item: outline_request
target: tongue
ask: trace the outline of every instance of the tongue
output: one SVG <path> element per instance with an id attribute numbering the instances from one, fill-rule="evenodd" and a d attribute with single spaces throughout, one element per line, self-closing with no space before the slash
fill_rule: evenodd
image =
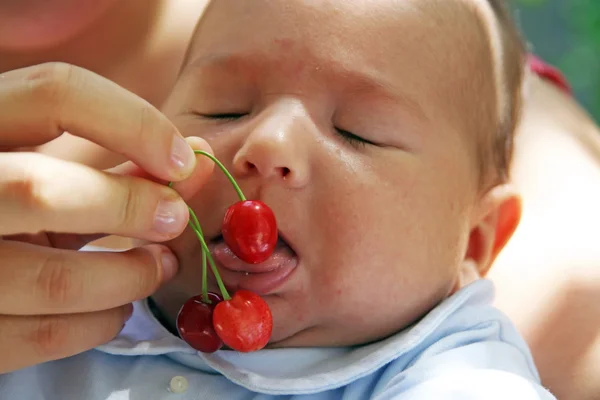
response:
<path id="1" fill-rule="evenodd" d="M 259 264 L 252 264 L 244 262 L 234 254 L 224 242 L 220 242 L 212 246 L 211 251 L 217 262 L 223 267 L 229 270 L 237 272 L 260 273 L 266 273 L 277 269 L 284 265 L 288 264 L 295 256 L 295 255 L 291 248 L 284 243 L 279 241 L 272 255 L 265 261 Z"/>

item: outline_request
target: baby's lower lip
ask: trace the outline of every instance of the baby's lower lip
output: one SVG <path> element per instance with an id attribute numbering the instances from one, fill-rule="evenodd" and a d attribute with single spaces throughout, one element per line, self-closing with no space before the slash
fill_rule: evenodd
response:
<path id="1" fill-rule="evenodd" d="M 249 290 L 261 295 L 265 295 L 270 293 L 283 284 L 296 268 L 298 264 L 298 257 L 291 248 L 282 242 L 278 243 L 272 255 L 265 262 L 258 264 L 250 264 L 243 261 L 233 254 L 226 244 L 222 241 L 218 241 L 209 245 L 212 254 L 215 259 L 220 274 L 223 281 L 228 288 Z"/>

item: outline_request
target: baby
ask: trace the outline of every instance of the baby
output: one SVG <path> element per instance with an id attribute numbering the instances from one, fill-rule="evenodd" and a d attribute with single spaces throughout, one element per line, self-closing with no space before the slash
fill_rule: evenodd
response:
<path id="1" fill-rule="evenodd" d="M 541 385 L 529 349 L 509 320 L 492 306 L 493 286 L 482 278 L 516 227 L 520 216 L 519 199 L 506 182 L 513 135 L 518 119 L 526 55 L 518 34 L 500 0 L 355 0 L 333 1 L 289 0 L 215 0 L 198 26 L 178 81 L 163 110 L 183 134 L 204 137 L 250 199 L 259 199 L 274 209 L 281 238 L 269 261 L 250 265 L 233 256 L 221 237 L 221 222 L 226 208 L 238 199 L 227 178 L 217 171 L 189 205 L 197 214 L 228 289 L 247 289 L 261 295 L 272 310 L 274 325 L 268 348 L 250 354 L 223 349 L 211 354 L 198 353 L 172 333 L 181 304 L 201 291 L 200 243 L 190 230 L 169 244 L 180 259 L 180 274 L 149 301 L 136 304 L 134 313 L 119 337 L 97 350 L 0 377 L 0 398 L 19 399 L 272 399 L 554 399 Z M 213 280 L 209 289 L 218 291 Z"/>

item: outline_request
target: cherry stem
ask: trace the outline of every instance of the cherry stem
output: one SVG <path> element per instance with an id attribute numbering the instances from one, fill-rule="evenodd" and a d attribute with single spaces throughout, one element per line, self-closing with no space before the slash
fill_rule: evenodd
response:
<path id="1" fill-rule="evenodd" d="M 201 243 L 202 249 L 202 301 L 210 304 L 211 302 L 208 297 L 207 280 L 207 268 L 206 264 L 207 258 L 224 300 L 230 300 L 231 298 L 224 285 L 209 249 L 205 242 L 203 233 L 199 222 L 193 210 L 188 206 L 189 213 L 191 220 L 187 223 L 192 229 Z M 212 160 L 221 170 L 226 176 L 236 191 L 240 201 L 245 201 L 246 198 L 241 189 L 233 177 L 224 165 L 215 157 L 206 151 L 200 150 L 194 150 L 194 154 L 200 154 L 205 156 Z M 173 182 L 169 182 L 168 187 L 172 188 Z"/>
<path id="2" fill-rule="evenodd" d="M 194 153 L 203 155 L 211 159 L 222 171 L 227 177 L 233 186 L 237 193 L 240 200 L 245 202 L 246 198 L 241 189 L 233 177 L 224 165 L 215 157 L 209 153 L 202 150 L 194 150 Z"/>
<path id="3" fill-rule="evenodd" d="M 210 304 L 212 303 L 208 296 L 207 279 L 207 258 L 204 249 L 201 249 L 202 256 L 202 301 L 205 303 Z M 197 230 L 196 234 L 203 236 L 203 233 L 199 222 L 194 212 L 188 207 L 190 214 L 191 219 L 189 222 L 190 228 Z"/>
<path id="4" fill-rule="evenodd" d="M 208 304 L 212 303 L 208 296 L 207 277 L 207 257 L 203 249 L 202 251 L 202 297 L 204 302 Z"/>
<path id="5" fill-rule="evenodd" d="M 224 300 L 230 300 L 231 298 L 223 283 L 217 268 L 211 254 L 209 249 L 201 233 L 193 227 L 193 229 L 196 235 L 201 243 L 203 250 L 206 256 L 211 267 L 211 269 L 217 281 L 217 284 L 222 295 Z"/>
<path id="6" fill-rule="evenodd" d="M 203 267 L 205 266 L 205 262 L 207 257 L 213 273 L 217 281 L 218 286 L 225 301 L 231 299 L 231 298 L 223 283 L 217 268 L 215 264 L 209 249 L 205 242 L 199 222 L 193 210 L 189 206 L 188 209 L 192 220 L 188 223 L 196 235 L 200 242 L 202 247 Z M 203 297 L 203 301 L 207 300 L 208 305 L 212 302 L 208 299 L 207 288 L 206 290 L 207 283 L 205 277 L 205 267 L 203 270 L 203 280 L 202 285 L 203 289 L 202 293 Z"/>
<path id="7" fill-rule="evenodd" d="M 208 296 L 207 281 L 207 266 L 206 261 L 207 259 L 205 250 L 202 247 L 202 301 L 207 304 L 212 304 L 212 302 Z M 200 230 L 196 229 L 196 227 L 190 225 L 192 229 L 199 239 L 202 238 L 202 234 Z"/>

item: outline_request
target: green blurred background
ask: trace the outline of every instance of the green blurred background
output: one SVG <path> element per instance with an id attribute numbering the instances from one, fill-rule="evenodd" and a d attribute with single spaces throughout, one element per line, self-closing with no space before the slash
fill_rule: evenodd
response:
<path id="1" fill-rule="evenodd" d="M 600 123 L 600 0 L 512 0 L 515 16 L 532 48 L 533 52 L 546 61 L 559 68 L 567 77 L 578 99 L 596 121 Z"/>

